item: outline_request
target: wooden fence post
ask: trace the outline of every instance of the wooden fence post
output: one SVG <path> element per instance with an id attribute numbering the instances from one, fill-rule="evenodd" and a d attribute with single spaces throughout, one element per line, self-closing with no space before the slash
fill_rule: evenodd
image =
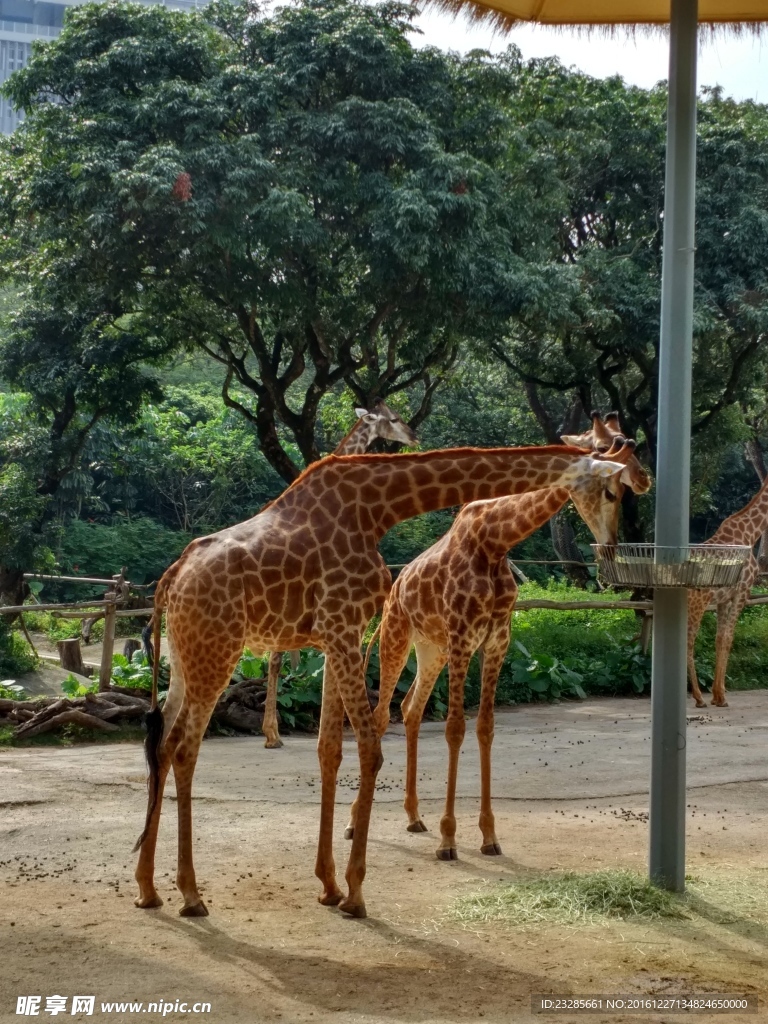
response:
<path id="1" fill-rule="evenodd" d="M 114 576 L 112 589 L 105 594 L 105 599 L 109 601 L 105 609 L 103 646 L 99 677 L 99 691 L 110 691 L 112 668 L 112 661 L 114 649 L 116 614 L 116 606 L 118 602 L 123 600 L 126 588 L 123 569 L 119 575 Z"/>

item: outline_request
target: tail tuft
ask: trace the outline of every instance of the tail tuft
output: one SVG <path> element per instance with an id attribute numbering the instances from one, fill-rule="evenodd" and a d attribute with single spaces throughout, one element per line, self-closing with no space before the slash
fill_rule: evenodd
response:
<path id="1" fill-rule="evenodd" d="M 157 804 L 159 776 L 159 752 L 163 737 L 164 725 L 163 713 L 159 707 L 155 707 L 147 713 L 146 720 L 147 735 L 145 742 L 145 750 L 149 773 L 148 778 L 148 804 L 147 815 L 144 829 L 133 849 L 135 853 L 142 845 L 147 836 L 151 818 Z"/>

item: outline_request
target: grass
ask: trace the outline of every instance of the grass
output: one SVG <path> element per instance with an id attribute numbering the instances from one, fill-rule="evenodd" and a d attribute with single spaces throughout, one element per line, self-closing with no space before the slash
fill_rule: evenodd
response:
<path id="1" fill-rule="evenodd" d="M 648 879 L 628 870 L 605 870 L 584 874 L 570 872 L 510 882 L 488 885 L 478 892 L 458 899 L 454 907 L 454 915 L 463 922 L 485 922 L 498 921 L 510 924 L 527 924 L 543 922 L 573 924 L 578 923 L 593 924 L 606 919 L 654 920 L 661 918 L 681 918 L 687 916 L 685 902 L 676 896 L 651 884 Z"/>

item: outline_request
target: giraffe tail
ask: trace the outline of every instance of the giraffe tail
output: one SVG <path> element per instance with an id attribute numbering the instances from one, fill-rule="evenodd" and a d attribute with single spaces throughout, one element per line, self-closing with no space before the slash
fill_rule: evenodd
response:
<path id="1" fill-rule="evenodd" d="M 371 638 L 367 647 L 364 663 L 364 676 L 367 675 L 367 672 L 374 645 L 381 632 L 382 622 L 380 622 Z"/>
<path id="2" fill-rule="evenodd" d="M 145 752 L 148 768 L 148 805 L 145 826 L 133 849 L 135 853 L 142 845 L 148 834 L 151 819 L 157 806 L 159 782 L 160 758 L 159 754 L 164 730 L 164 720 L 162 711 L 158 706 L 158 685 L 163 601 L 168 585 L 162 578 L 156 590 L 153 615 L 148 624 L 142 632 L 142 636 L 148 661 L 152 668 L 152 692 L 150 709 L 145 720 L 147 732 L 145 743 Z"/>

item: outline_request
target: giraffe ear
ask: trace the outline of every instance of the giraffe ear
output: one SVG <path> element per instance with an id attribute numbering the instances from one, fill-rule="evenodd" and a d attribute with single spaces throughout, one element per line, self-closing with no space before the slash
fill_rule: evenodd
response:
<path id="1" fill-rule="evenodd" d="M 584 435 L 561 435 L 560 439 L 563 444 L 580 448 L 586 451 L 591 450 L 591 444 L 589 439 Z"/>
<path id="2" fill-rule="evenodd" d="M 368 415 L 368 410 L 364 408 L 360 408 L 356 407 L 354 411 L 358 419 L 361 419 Z"/>

